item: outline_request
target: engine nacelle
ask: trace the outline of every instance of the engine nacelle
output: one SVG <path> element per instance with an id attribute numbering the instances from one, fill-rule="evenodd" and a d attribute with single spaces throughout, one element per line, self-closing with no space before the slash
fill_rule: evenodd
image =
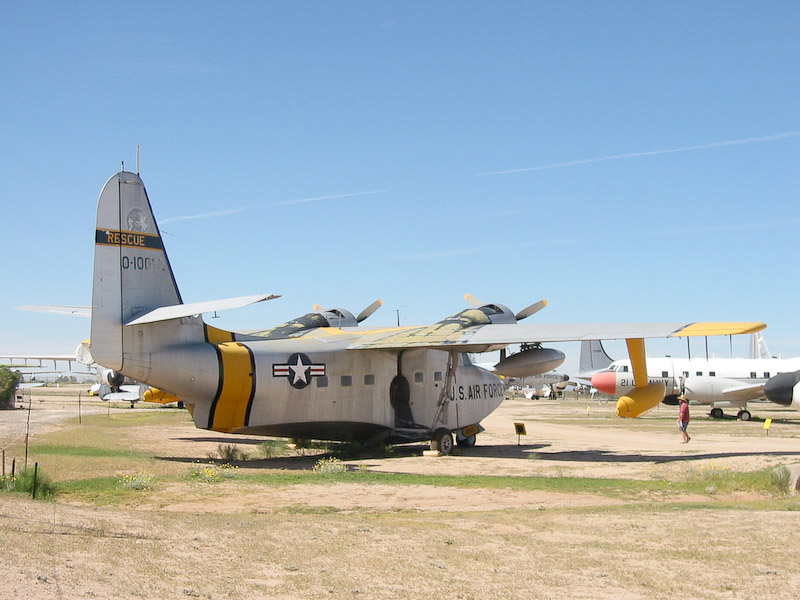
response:
<path id="1" fill-rule="evenodd" d="M 106 380 L 113 390 L 114 389 L 118 388 L 123 384 L 125 379 L 124 375 L 113 370 L 109 370 L 106 374 Z"/>
<path id="2" fill-rule="evenodd" d="M 635 418 L 654 407 L 663 400 L 665 393 L 665 386 L 663 382 L 653 382 L 644 387 L 635 388 L 618 399 L 616 412 L 619 417 Z"/>
<path id="3" fill-rule="evenodd" d="M 780 405 L 800 409 L 800 371 L 786 373 L 780 373 L 770 378 L 764 385 L 764 393 L 767 399 L 772 402 Z"/>
<path id="4" fill-rule="evenodd" d="M 565 361 L 565 355 L 561 351 L 549 348 L 543 348 L 537 345 L 525 349 L 518 353 L 509 356 L 499 361 L 494 367 L 495 372 L 503 376 L 523 378 L 543 374 L 560 366 Z"/>
<path id="5" fill-rule="evenodd" d="M 696 401 L 705 404 L 711 404 L 717 401 L 723 400 L 723 390 L 742 385 L 739 381 L 721 377 L 695 376 L 690 376 L 685 379 L 684 384 L 684 395 L 687 399 Z"/>
<path id="6" fill-rule="evenodd" d="M 271 329 L 255 332 L 250 334 L 267 339 L 283 339 L 311 329 L 330 327 L 337 328 L 358 326 L 358 320 L 349 310 L 338 308 L 329 310 L 317 311 L 298 317 Z"/>
<path id="7" fill-rule="evenodd" d="M 484 313 L 492 324 L 514 324 L 518 321 L 515 315 L 507 306 L 497 303 L 496 303 L 482 305 L 476 309 Z"/>

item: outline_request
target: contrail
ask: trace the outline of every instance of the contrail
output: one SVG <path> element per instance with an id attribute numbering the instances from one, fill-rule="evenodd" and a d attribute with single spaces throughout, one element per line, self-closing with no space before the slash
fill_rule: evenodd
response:
<path id="1" fill-rule="evenodd" d="M 239 213 L 248 210 L 253 207 L 243 207 L 217 211 L 213 211 L 201 214 L 185 216 L 181 216 L 164 219 L 160 224 L 189 220 L 209 218 L 221 216 L 227 216 Z"/>
<path id="2" fill-rule="evenodd" d="M 240 213 L 246 211 L 269 206 L 276 206 L 297 204 L 318 201 L 340 199 L 384 193 L 391 191 L 390 189 L 376 190 L 344 194 L 314 197 L 280 201 L 217 211 L 214 211 L 193 215 L 174 217 L 166 219 L 159 222 L 162 224 L 181 221 L 227 216 Z"/>
<path id="3" fill-rule="evenodd" d="M 606 156 L 533 167 L 509 170 L 489 172 L 478 174 L 479 176 L 500 175 L 544 170 L 568 167 L 592 163 L 630 158 L 658 155 L 691 151 L 737 145 L 776 141 L 800 136 L 800 131 L 790 131 L 782 133 L 766 136 L 723 141 L 691 146 L 669 149 L 640 152 Z"/>
<path id="4" fill-rule="evenodd" d="M 381 190 L 376 190 L 353 193 L 336 195 L 314 197 L 290 200 L 279 201 L 269 204 L 270 206 L 274 206 L 295 204 L 326 200 L 349 198 L 353 197 L 378 194 L 390 191 L 390 189 L 379 189 Z"/>

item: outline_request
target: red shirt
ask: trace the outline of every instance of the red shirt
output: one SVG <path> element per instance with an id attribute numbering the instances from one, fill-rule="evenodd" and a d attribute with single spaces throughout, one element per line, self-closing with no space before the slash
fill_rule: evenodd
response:
<path id="1" fill-rule="evenodd" d="M 688 402 L 681 402 L 680 404 L 679 415 L 678 419 L 683 422 L 689 422 L 690 418 Z"/>

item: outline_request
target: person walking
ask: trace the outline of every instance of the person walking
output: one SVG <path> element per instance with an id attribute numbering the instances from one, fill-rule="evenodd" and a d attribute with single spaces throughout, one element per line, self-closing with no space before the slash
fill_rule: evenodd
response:
<path id="1" fill-rule="evenodd" d="M 677 425 L 683 436 L 683 441 L 680 443 L 688 443 L 691 439 L 688 434 L 687 429 L 690 419 L 690 415 L 688 401 L 682 394 L 678 398 L 680 403 L 679 414 L 677 421 Z"/>

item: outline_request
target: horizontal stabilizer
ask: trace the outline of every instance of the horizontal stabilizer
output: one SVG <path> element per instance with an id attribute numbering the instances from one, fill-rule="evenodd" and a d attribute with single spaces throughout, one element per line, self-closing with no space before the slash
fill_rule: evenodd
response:
<path id="1" fill-rule="evenodd" d="M 279 295 L 269 294 L 262 294 L 233 298 L 159 307 L 125 323 L 126 326 L 136 325 L 164 321 L 207 313 L 243 307 L 255 303 L 280 297 Z"/>
<path id="2" fill-rule="evenodd" d="M 15 310 L 19 310 L 33 312 L 41 312 L 72 316 L 87 317 L 85 318 L 91 317 L 91 308 L 87 306 L 69 306 L 47 305 L 26 305 L 14 307 Z"/>

